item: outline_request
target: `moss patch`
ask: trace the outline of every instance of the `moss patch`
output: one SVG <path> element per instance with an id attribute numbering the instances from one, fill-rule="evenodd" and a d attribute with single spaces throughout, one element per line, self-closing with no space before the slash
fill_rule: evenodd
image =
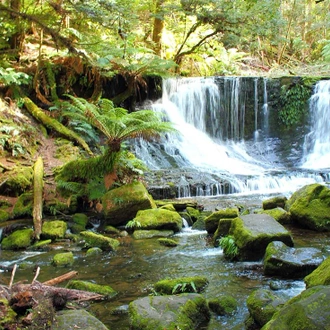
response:
<path id="1" fill-rule="evenodd" d="M 18 230 L 14 232 L 8 236 L 3 239 L 1 243 L 1 248 L 5 250 L 15 250 L 22 249 L 26 248 L 30 246 L 32 242 L 34 233 L 32 229 L 21 229 L 23 230 Z"/>
<path id="2" fill-rule="evenodd" d="M 306 283 L 306 287 L 308 288 L 319 285 L 330 285 L 330 257 L 327 258 L 327 259 L 323 261 L 319 267 L 317 268 L 310 274 L 304 278 L 304 282 Z"/>
<path id="3" fill-rule="evenodd" d="M 118 294 L 117 293 L 114 289 L 109 286 L 105 285 L 100 285 L 86 281 L 72 280 L 70 280 L 66 287 L 70 289 L 82 290 L 85 291 L 97 293 L 105 296 L 109 298 L 113 297 Z"/>
<path id="4" fill-rule="evenodd" d="M 79 234 L 85 239 L 86 244 L 90 247 L 98 247 L 101 249 L 105 251 L 115 251 L 121 243 L 118 240 L 107 237 L 103 235 L 87 231 L 84 231 Z"/>

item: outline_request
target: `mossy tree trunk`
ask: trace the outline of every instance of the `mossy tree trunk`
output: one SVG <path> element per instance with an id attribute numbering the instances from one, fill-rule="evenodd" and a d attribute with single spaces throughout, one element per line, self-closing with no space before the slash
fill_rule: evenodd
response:
<path id="1" fill-rule="evenodd" d="M 88 145 L 80 136 L 60 123 L 56 120 L 52 118 L 47 115 L 31 100 L 27 97 L 24 97 L 24 104 L 26 108 L 36 120 L 40 121 L 44 125 L 49 128 L 53 129 L 61 135 L 68 139 L 77 143 L 85 150 L 91 157 L 93 154 Z"/>
<path id="2" fill-rule="evenodd" d="M 34 176 L 33 189 L 34 193 L 33 212 L 34 235 L 37 240 L 41 239 L 40 238 L 42 227 L 43 200 L 43 181 L 44 169 L 42 157 L 39 156 L 34 166 Z"/>

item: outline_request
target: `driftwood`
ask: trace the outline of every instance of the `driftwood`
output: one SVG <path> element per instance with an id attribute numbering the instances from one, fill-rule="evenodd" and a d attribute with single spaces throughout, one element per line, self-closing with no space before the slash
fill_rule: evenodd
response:
<path id="1" fill-rule="evenodd" d="M 43 200 L 43 184 L 44 184 L 43 180 L 44 170 L 42 157 L 39 156 L 36 161 L 34 167 L 34 173 L 33 178 L 34 176 L 33 189 L 34 195 L 33 210 L 33 214 L 34 234 L 35 238 L 39 241 L 42 229 L 42 222 Z"/>
<path id="2" fill-rule="evenodd" d="M 43 282 L 43 285 L 53 286 L 63 282 L 67 280 L 71 279 L 77 275 L 79 273 L 75 271 L 70 271 L 72 272 L 69 272 L 53 279 L 49 280 L 45 282 Z"/>

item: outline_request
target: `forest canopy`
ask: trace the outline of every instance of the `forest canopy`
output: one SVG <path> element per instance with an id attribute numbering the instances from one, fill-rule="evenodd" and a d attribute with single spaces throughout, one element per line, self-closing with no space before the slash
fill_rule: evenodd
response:
<path id="1" fill-rule="evenodd" d="M 19 67 L 53 57 L 73 55 L 82 58 L 103 74 L 112 75 L 125 72 L 133 80 L 143 73 L 164 75 L 168 73 L 187 75 L 220 75 L 241 74 L 250 70 L 258 70 L 262 73 L 281 67 L 295 68 L 299 66 L 316 65 L 325 65 L 330 59 L 330 46 L 329 25 L 330 1 L 294 0 L 283 1 L 255 0 L 130 0 L 92 0 L 88 1 L 72 0 L 1 0 L 0 5 L 0 63 L 2 68 Z"/>

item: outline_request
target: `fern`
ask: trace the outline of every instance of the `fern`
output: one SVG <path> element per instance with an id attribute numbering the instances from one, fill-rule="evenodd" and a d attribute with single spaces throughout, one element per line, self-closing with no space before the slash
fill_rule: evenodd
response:
<path id="1" fill-rule="evenodd" d="M 324 45 L 321 53 L 323 57 L 326 62 L 330 62 L 330 40 L 327 40 L 327 43 Z"/>
<path id="2" fill-rule="evenodd" d="M 17 85 L 28 84 L 30 81 L 30 77 L 26 74 L 22 72 L 17 72 L 12 68 L 4 68 L 0 67 L 0 84 L 2 84 L 5 86 Z"/>
<path id="3" fill-rule="evenodd" d="M 228 236 L 222 237 L 219 241 L 219 245 L 223 250 L 225 257 L 231 260 L 233 260 L 238 256 L 239 250 L 235 242 L 235 238 L 229 235 Z"/>

